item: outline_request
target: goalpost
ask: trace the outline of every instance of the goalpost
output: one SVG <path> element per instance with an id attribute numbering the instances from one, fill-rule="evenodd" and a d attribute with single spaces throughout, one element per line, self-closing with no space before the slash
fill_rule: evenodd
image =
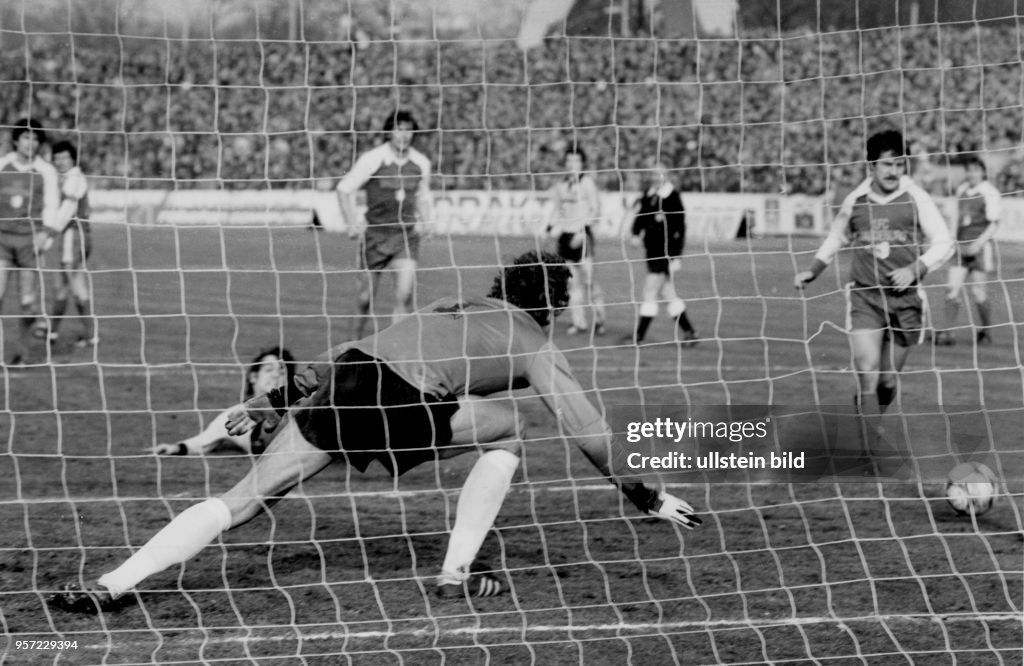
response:
<path id="1" fill-rule="evenodd" d="M 153 5 L 0 2 L 3 129 L 25 115 L 39 120 L 51 138 L 74 141 L 91 187 L 94 248 L 88 267 L 100 342 L 84 350 L 69 345 L 76 321 L 67 317 L 56 345 L 35 341 L 33 365 L 0 368 L 0 616 L 9 663 L 209 663 L 404 664 L 1021 663 L 1024 381 L 1021 336 L 1024 246 L 1020 122 L 1024 95 L 1019 8 L 1000 15 L 982 1 L 960 22 L 785 27 L 776 1 L 774 17 L 731 36 L 566 35 L 563 28 L 525 52 L 511 35 L 473 33 L 440 3 L 346 4 L 296 0 L 281 7 L 256 3 L 182 4 L 188 23 Z M 411 110 L 422 128 L 414 143 L 434 164 L 435 233 L 423 241 L 414 302 L 485 293 L 500 263 L 527 249 L 555 247 L 543 232 L 567 147 L 583 147 L 602 198 L 594 268 L 607 300 L 607 335 L 568 335 L 561 319 L 551 333 L 589 395 L 619 434 L 618 455 L 710 455 L 690 439 L 629 442 L 628 424 L 665 418 L 772 424 L 770 449 L 828 455 L 848 441 L 854 380 L 844 321 L 844 258 L 803 294 L 793 291 L 793 275 L 810 261 L 837 201 L 863 178 L 864 140 L 876 130 L 898 129 L 912 145 L 911 172 L 952 215 L 963 154 L 981 154 L 1004 199 L 994 270 L 987 275 L 994 345 L 973 345 L 976 318 L 963 307 L 953 347 L 915 346 L 902 378 L 892 426 L 909 445 L 904 478 L 749 470 L 645 470 L 645 475 L 696 506 L 705 524 L 690 533 L 638 515 L 590 466 L 534 397 L 510 396 L 527 427 L 522 465 L 479 558 L 512 588 L 505 596 L 468 602 L 437 600 L 432 592 L 471 455 L 414 470 L 396 480 L 374 465 L 364 475 L 334 464 L 252 523 L 227 533 L 193 559 L 144 581 L 132 606 L 96 619 L 48 609 L 44 599 L 69 578 L 88 582 L 139 549 L 155 531 L 196 501 L 225 491 L 252 467 L 248 455 L 157 457 L 153 445 L 188 438 L 243 395 L 247 364 L 258 350 L 280 344 L 305 361 L 345 339 L 354 312 L 359 268 L 332 190 L 358 157 L 381 141 L 380 124 L 396 106 Z M 643 347 L 618 341 L 636 325 L 647 262 L 629 238 L 629 209 L 647 180 L 652 157 L 665 161 L 689 211 L 689 235 L 676 286 L 701 339 L 683 347 L 670 317 L 655 318 Z M 946 502 L 945 475 L 958 462 L 985 463 L 1000 477 L 995 506 L 983 515 L 958 516 Z M 1 315 L 4 359 L 18 329 L 17 287 L 12 283 Z M 944 269 L 924 282 L 935 328 L 941 326 Z M 376 326 L 386 326 L 393 298 L 387 279 L 373 302 Z M 51 253 L 39 271 L 50 303 L 60 259 Z"/>

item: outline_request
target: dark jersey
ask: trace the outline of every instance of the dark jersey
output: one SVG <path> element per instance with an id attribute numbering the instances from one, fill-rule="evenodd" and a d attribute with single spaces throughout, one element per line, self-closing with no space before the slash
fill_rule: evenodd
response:
<path id="1" fill-rule="evenodd" d="M 642 236 L 648 258 L 673 258 L 681 256 L 685 245 L 686 226 L 684 205 L 678 192 L 673 188 L 648 188 L 636 202 L 637 212 L 631 229 L 634 236 Z"/>

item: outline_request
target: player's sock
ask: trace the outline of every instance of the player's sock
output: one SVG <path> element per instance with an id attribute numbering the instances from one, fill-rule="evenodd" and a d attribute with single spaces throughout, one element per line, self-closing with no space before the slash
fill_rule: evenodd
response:
<path id="1" fill-rule="evenodd" d="M 677 320 L 677 325 L 686 333 L 693 333 L 694 329 L 688 318 L 685 310 L 678 315 Z"/>
<path id="2" fill-rule="evenodd" d="M 83 336 L 88 340 L 94 339 L 96 335 L 96 328 L 95 319 L 92 315 L 91 299 L 76 299 L 76 307 L 80 316 L 83 321 L 84 331 Z"/>
<path id="3" fill-rule="evenodd" d="M 645 337 L 647 331 L 653 320 L 653 317 L 647 316 L 640 316 L 636 329 L 635 340 L 637 343 L 641 342 Z"/>
<path id="4" fill-rule="evenodd" d="M 979 325 L 982 330 L 987 329 L 991 323 L 991 308 L 988 301 L 980 301 L 976 303 L 976 308 L 978 315 Z"/>
<path id="5" fill-rule="evenodd" d="M 101 576 L 98 582 L 107 588 L 115 599 L 134 587 L 144 579 L 171 566 L 188 560 L 209 544 L 220 534 L 231 526 L 232 519 L 230 511 L 225 503 L 219 499 L 213 498 L 186 509 L 156 534 L 139 550 L 115 570 Z"/>
<path id="6" fill-rule="evenodd" d="M 50 327 L 51 334 L 56 333 L 59 329 L 63 318 L 67 310 L 68 298 L 59 298 L 54 300 L 52 308 Z"/>
<path id="7" fill-rule="evenodd" d="M 894 402 L 897 394 L 897 388 L 894 386 L 887 386 L 880 383 L 876 389 L 876 395 L 880 412 L 885 412 L 890 405 Z"/>
<path id="8" fill-rule="evenodd" d="M 944 305 L 945 322 L 947 330 L 952 328 L 957 318 L 960 305 L 959 298 L 946 298 Z"/>
<path id="9" fill-rule="evenodd" d="M 498 449 L 484 453 L 478 460 L 467 477 L 457 503 L 455 524 L 451 533 L 447 551 L 438 584 L 462 583 L 468 580 L 470 567 L 495 519 L 507 493 L 520 460 L 519 456 L 508 451 Z"/>

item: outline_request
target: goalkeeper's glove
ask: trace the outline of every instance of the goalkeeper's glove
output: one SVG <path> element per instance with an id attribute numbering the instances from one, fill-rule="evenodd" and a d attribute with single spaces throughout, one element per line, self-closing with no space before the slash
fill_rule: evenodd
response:
<path id="1" fill-rule="evenodd" d="M 184 442 L 176 442 L 178 443 L 165 444 L 157 444 L 155 447 L 155 453 L 158 455 L 170 456 L 171 455 L 189 455 L 189 450 L 187 446 Z"/>
<path id="2" fill-rule="evenodd" d="M 693 507 L 683 500 L 663 491 L 656 491 L 641 483 L 625 483 L 621 485 L 622 491 L 640 511 L 648 515 L 674 522 L 688 529 L 702 524 L 702 520 L 696 516 Z"/>

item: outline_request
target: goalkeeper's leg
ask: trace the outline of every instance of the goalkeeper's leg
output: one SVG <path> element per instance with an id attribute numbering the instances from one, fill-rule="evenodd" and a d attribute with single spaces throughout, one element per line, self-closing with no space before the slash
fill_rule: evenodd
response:
<path id="1" fill-rule="evenodd" d="M 465 584 L 475 596 L 489 596 L 506 591 L 497 578 L 486 574 L 472 579 L 472 565 L 501 507 L 519 463 L 521 451 L 521 426 L 514 410 L 504 402 L 472 398 L 460 400 L 460 408 L 451 419 L 453 435 L 451 445 L 440 450 L 441 457 L 449 458 L 472 449 L 481 450 L 482 454 L 468 475 L 457 503 L 455 523 L 451 532 L 447 551 L 438 580 L 438 593 L 444 595 L 454 592 L 461 594 Z"/>
<path id="2" fill-rule="evenodd" d="M 219 497 L 207 500 L 191 507 L 176 517 L 119 567 L 101 576 L 98 581 L 115 599 L 148 577 L 171 566 L 188 560 L 216 539 L 223 531 L 242 525 L 270 507 L 302 481 L 316 474 L 331 462 L 331 456 L 306 440 L 293 420 L 288 419 L 267 449 L 247 475 L 234 487 Z"/>

